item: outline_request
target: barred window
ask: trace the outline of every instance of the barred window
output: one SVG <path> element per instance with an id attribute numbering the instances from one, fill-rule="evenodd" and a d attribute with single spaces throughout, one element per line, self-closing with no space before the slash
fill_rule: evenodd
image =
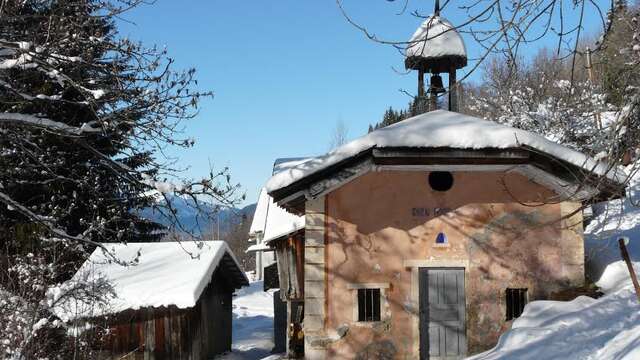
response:
<path id="1" fill-rule="evenodd" d="M 364 288 L 362 289 L 358 289 L 358 321 L 363 322 L 369 322 L 380 321 L 380 289 L 368 288 Z"/>
<path id="2" fill-rule="evenodd" d="M 519 317 L 523 313 L 524 308 L 528 301 L 528 296 L 526 288 L 506 288 L 506 320 L 512 320 Z"/>

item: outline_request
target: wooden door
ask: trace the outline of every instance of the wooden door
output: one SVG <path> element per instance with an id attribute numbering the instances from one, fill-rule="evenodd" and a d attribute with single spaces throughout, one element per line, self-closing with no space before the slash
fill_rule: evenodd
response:
<path id="1" fill-rule="evenodd" d="M 420 360 L 445 360 L 462 359 L 466 354 L 465 301 L 464 269 L 450 268 L 421 268 L 419 272 Z"/>

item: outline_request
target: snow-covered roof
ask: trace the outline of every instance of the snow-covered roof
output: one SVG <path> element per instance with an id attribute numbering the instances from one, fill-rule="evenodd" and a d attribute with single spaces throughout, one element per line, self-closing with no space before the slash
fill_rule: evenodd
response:
<path id="1" fill-rule="evenodd" d="M 269 196 L 269 209 L 266 222 L 265 231 L 263 237 L 263 242 L 267 243 L 302 229 L 305 227 L 305 216 L 298 216 L 288 212 L 283 208 L 277 205 L 271 196 Z"/>
<path id="2" fill-rule="evenodd" d="M 297 216 L 288 212 L 276 204 L 271 196 L 267 192 L 264 188 L 261 191 L 259 200 L 257 204 L 256 209 L 250 230 L 250 236 L 256 236 L 258 232 L 262 232 L 262 242 L 269 242 L 278 238 L 288 235 L 305 227 L 305 220 L 304 216 Z M 259 249 L 253 251 L 260 251 Z"/>
<path id="3" fill-rule="evenodd" d="M 282 171 L 284 171 L 292 167 L 297 166 L 307 161 L 313 157 L 296 157 L 294 158 L 279 158 L 275 160 L 273 170 L 273 174 L 276 174 Z"/>
<path id="4" fill-rule="evenodd" d="M 457 56 L 466 58 L 466 49 L 462 38 L 455 28 L 445 19 L 436 15 L 432 15 L 426 19 L 416 31 L 410 40 L 405 53 L 406 57 L 433 58 L 440 58 L 450 56 Z"/>
<path id="5" fill-rule="evenodd" d="M 255 236 L 260 233 L 263 233 L 265 229 L 270 197 L 267 192 L 265 188 L 262 188 L 259 195 L 258 202 L 257 202 L 249 232 L 249 241 L 252 241 Z"/>
<path id="6" fill-rule="evenodd" d="M 626 175 L 620 168 L 610 169 L 606 163 L 598 162 L 582 153 L 551 141 L 538 134 L 455 112 L 436 110 L 410 118 L 395 124 L 379 129 L 339 147 L 324 155 L 312 159 L 274 175 L 266 184 L 267 193 L 273 193 L 322 170 L 338 164 L 372 148 L 440 148 L 463 149 L 489 149 L 530 148 L 540 153 L 561 160 L 592 173 L 599 175 L 606 175 L 609 179 L 622 184 Z"/>
<path id="7" fill-rule="evenodd" d="M 270 251 L 274 251 L 274 249 L 262 242 L 262 243 L 250 245 L 245 252 L 246 253 L 255 252 L 259 252 L 263 251 L 266 252 Z"/>
<path id="8" fill-rule="evenodd" d="M 262 242 L 268 242 L 284 236 L 288 235 L 305 227 L 305 220 L 303 216 L 296 216 L 286 211 L 275 203 L 272 198 L 267 192 L 265 188 L 262 188 L 260 194 L 250 229 L 250 242 L 258 233 L 262 233 Z M 303 164 L 307 161 L 314 158 L 308 157 L 296 157 L 294 158 L 280 158 L 275 160 L 272 174 L 277 174 Z M 250 247 L 251 251 L 263 251 L 256 247 Z"/>
<path id="9" fill-rule="evenodd" d="M 62 307 L 57 313 L 69 318 L 90 317 L 149 307 L 167 307 L 173 305 L 179 308 L 189 308 L 194 306 L 202 293 L 211 281 L 214 271 L 222 264 L 231 268 L 229 278 L 236 288 L 248 285 L 248 279 L 226 243 L 222 241 L 205 241 L 200 243 L 192 242 L 166 242 L 115 244 L 102 244 L 118 259 L 125 262 L 134 261 L 138 255 L 138 264 L 126 266 L 114 262 L 99 248 L 95 250 L 74 276 L 69 284 L 106 281 L 113 287 L 115 295 L 106 305 L 96 308 L 94 304 L 85 304 L 81 302 L 63 302 Z"/>

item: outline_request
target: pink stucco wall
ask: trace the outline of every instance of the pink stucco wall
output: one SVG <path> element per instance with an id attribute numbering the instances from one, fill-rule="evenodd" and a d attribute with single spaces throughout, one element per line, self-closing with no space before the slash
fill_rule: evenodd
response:
<path id="1" fill-rule="evenodd" d="M 531 300 L 547 298 L 551 292 L 582 284 L 584 275 L 581 215 L 573 216 L 571 229 L 561 217 L 577 204 L 545 203 L 554 193 L 516 173 L 468 172 L 454 172 L 454 187 L 446 192 L 434 192 L 427 183 L 427 172 L 406 171 L 371 172 L 328 194 L 326 198 L 326 270 L 327 274 L 326 301 L 326 328 L 328 332 L 344 324 L 350 326 L 346 336 L 328 345 L 327 358 L 351 358 L 370 355 L 378 351 L 392 352 L 395 358 L 416 357 L 415 311 L 411 306 L 412 271 L 406 261 L 451 261 L 465 263 L 466 319 L 468 349 L 470 354 L 494 346 L 501 332 L 510 325 L 505 322 L 505 288 L 510 287 L 527 287 Z M 384 321 L 372 325 L 354 322 L 354 290 L 348 288 L 350 283 L 386 283 L 386 308 L 382 309 Z M 443 231 L 448 237 L 449 247 L 434 247 L 436 235 Z M 421 213 L 427 208 L 428 216 Z"/>

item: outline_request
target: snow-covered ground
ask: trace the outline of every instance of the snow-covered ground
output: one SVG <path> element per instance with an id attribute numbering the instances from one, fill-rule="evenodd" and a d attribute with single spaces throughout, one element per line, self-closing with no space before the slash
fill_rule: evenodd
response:
<path id="1" fill-rule="evenodd" d="M 271 356 L 271 350 L 274 346 L 273 339 L 273 291 L 263 292 L 263 281 L 250 282 L 250 286 L 239 290 L 233 300 L 233 325 L 232 352 L 215 359 L 222 360 L 246 360 L 263 359 L 268 360 L 280 358 L 277 356 Z"/>
<path id="2" fill-rule="evenodd" d="M 605 295 L 598 299 L 581 296 L 570 302 L 548 301 L 535 301 L 527 305 L 522 316 L 513 322 L 512 329 L 502 335 L 496 348 L 470 358 L 475 360 L 504 359 L 563 359 L 595 359 L 599 360 L 640 359 L 640 307 L 634 291 L 626 265 L 621 259 L 617 239 L 621 236 L 627 236 L 631 239 L 628 247 L 636 272 L 640 272 L 640 202 L 640 176 L 636 175 L 630 184 L 628 198 L 623 201 L 618 200 L 596 207 L 594 219 L 585 230 L 587 263 L 587 273 Z"/>

